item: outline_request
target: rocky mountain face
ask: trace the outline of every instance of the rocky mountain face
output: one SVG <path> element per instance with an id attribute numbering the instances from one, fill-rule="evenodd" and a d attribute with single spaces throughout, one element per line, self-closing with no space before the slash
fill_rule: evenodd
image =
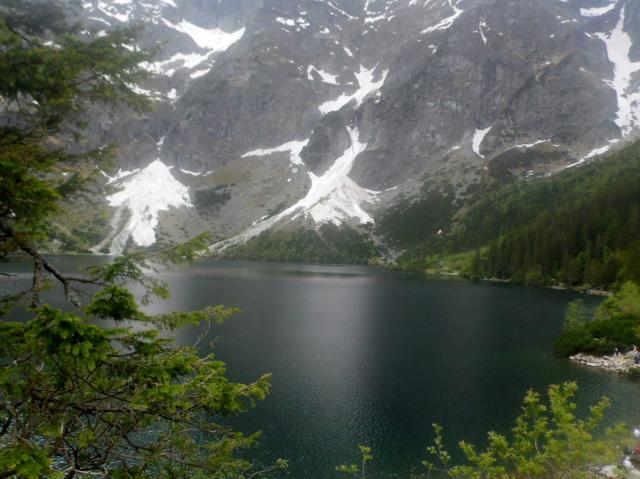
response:
<path id="1" fill-rule="evenodd" d="M 459 197 L 480 182 L 513 180 L 545 175 L 588 161 L 636 137 L 640 126 L 640 1 L 626 0 L 84 0 L 82 17 L 97 36 L 104 30 L 133 22 L 144 25 L 138 47 L 158 47 L 157 58 L 147 67 L 154 77 L 140 89 L 154 98 L 155 111 L 141 116 L 125 112 L 118 118 L 100 118 L 99 128 L 91 132 L 96 142 L 119 141 L 121 171 L 107 180 L 116 190 L 108 197 L 110 232 L 95 249 L 118 254 L 129 246 L 148 246 L 167 240 L 179 240 L 203 231 L 213 231 L 221 242 L 216 249 L 240 242 L 268 230 L 330 223 L 355 227 L 371 223 L 400 200 L 410 201 L 424 192 L 424 184 L 437 178 Z"/>

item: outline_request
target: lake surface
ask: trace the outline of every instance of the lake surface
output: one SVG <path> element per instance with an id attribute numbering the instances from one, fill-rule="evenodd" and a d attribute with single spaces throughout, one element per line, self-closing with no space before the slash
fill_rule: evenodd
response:
<path id="1" fill-rule="evenodd" d="M 507 431 L 518 412 L 521 401 L 528 387 L 543 391 L 551 384 L 576 379 L 581 387 L 579 401 L 583 406 L 606 394 L 613 402 L 608 421 L 640 422 L 640 385 L 608 373 L 590 370 L 553 357 L 552 345 L 561 328 L 566 304 L 576 297 L 575 293 L 382 272 L 366 267 L 281 264 L 204 260 L 164 275 L 174 293 L 171 300 L 153 305 L 152 310 L 195 309 L 219 303 L 240 307 L 243 313 L 211 333 L 217 356 L 227 362 L 232 380 L 249 381 L 266 372 L 273 372 L 272 393 L 256 410 L 236 421 L 236 427 L 246 431 L 262 430 L 265 435 L 257 455 L 265 463 L 279 457 L 291 460 L 290 479 L 327 479 L 340 477 L 335 471 L 336 464 L 356 462 L 358 444 L 367 444 L 374 448 L 375 460 L 371 466 L 372 477 L 408 477 L 412 470 L 420 471 L 420 462 L 432 437 L 431 423 L 438 422 L 445 426 L 446 439 L 453 449 L 460 439 L 482 443 L 487 430 Z M 84 257 L 59 257 L 53 259 L 67 271 L 97 259 Z M 193 328 L 176 332 L 178 342 L 192 344 L 199 332 Z M 4 287 L 29 280 L 24 273 L 16 278 L 1 280 Z M 23 265 L 5 264 L 0 269 L 28 271 Z M 601 300 L 584 296 L 586 303 L 594 308 Z"/>

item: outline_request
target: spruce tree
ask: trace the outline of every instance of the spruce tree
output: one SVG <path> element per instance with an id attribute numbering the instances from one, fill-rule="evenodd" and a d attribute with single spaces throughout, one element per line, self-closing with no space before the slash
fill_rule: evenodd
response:
<path id="1" fill-rule="evenodd" d="M 60 478 L 99 477 L 122 478 L 250 478 L 262 473 L 239 454 L 255 442 L 257 435 L 245 436 L 226 427 L 225 417 L 243 412 L 265 396 L 270 388 L 267 374 L 251 384 L 234 383 L 227 378 L 224 363 L 191 347 L 178 347 L 162 332 L 190 324 L 210 324 L 228 319 L 236 310 L 215 306 L 199 311 L 148 315 L 128 287 L 138 284 L 144 288 L 143 303 L 169 295 L 166 286 L 155 278 L 152 271 L 170 264 L 191 259 L 209 243 L 206 236 L 150 255 L 130 254 L 73 277 L 59 270 L 40 250 L 48 239 L 51 222 L 59 212 L 61 203 L 94 187 L 96 174 L 113 153 L 113 148 L 82 149 L 87 107 L 113 108 L 116 104 L 139 110 L 149 108 L 149 101 L 133 92 L 133 86 L 147 75 L 139 64 L 150 59 L 150 52 L 125 47 L 135 44 L 135 29 L 116 29 L 98 38 L 66 20 L 74 13 L 69 4 L 22 0 L 5 0 L 0 7 L 0 97 L 3 121 L 0 127 L 0 256 L 23 254 L 33 265 L 32 287 L 3 296 L 0 318 L 0 478 Z M 59 287 L 70 304 L 65 312 L 42 303 L 41 294 L 48 282 Z M 25 321 L 9 321 L 9 311 L 22 307 Z"/>

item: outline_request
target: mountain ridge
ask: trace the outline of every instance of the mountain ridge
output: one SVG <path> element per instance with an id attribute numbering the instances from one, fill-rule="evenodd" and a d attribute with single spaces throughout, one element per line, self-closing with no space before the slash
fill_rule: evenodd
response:
<path id="1" fill-rule="evenodd" d="M 627 0 L 516 0 L 326 0 L 203 1 L 167 0 L 151 4 L 136 0 L 84 2 L 82 18 L 96 29 L 146 21 L 139 47 L 156 47 L 158 38 L 166 40 L 156 61 L 149 66 L 154 78 L 140 88 L 156 96 L 156 111 L 141 119 L 124 115 L 117 124 L 106 122 L 94 138 L 120 142 L 122 171 L 140 170 L 111 184 L 122 189 L 157 160 L 167 167 L 169 174 L 189 191 L 190 200 L 157 210 L 149 203 L 117 219 L 111 206 L 111 230 L 95 249 L 118 253 L 141 245 L 133 231 L 141 223 L 163 241 L 178 241 L 195 232 L 216 231 L 219 241 L 241 242 L 266 229 L 311 228 L 328 222 L 357 229 L 380 218 L 398 202 L 417 197 L 430 177 L 449 184 L 458 199 L 481 183 L 542 176 L 586 162 L 635 138 L 639 121 L 640 6 Z M 207 191 L 224 191 L 215 208 L 196 209 L 193 199 Z M 118 191 L 105 200 L 112 205 Z"/>

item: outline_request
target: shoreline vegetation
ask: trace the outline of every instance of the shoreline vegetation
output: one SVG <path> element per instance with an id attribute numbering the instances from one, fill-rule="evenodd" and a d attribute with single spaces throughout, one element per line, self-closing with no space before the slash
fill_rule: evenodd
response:
<path id="1" fill-rule="evenodd" d="M 506 279 L 494 277 L 486 277 L 478 278 L 472 277 L 462 271 L 442 270 L 433 269 L 417 270 L 400 268 L 392 264 L 372 264 L 370 265 L 383 270 L 390 271 L 420 274 L 425 276 L 444 277 L 454 277 L 464 279 L 489 283 L 504 284 L 510 284 L 524 286 L 533 286 L 562 291 L 574 291 L 593 296 L 608 297 L 612 296 L 614 292 L 608 289 L 593 287 L 590 285 L 570 285 L 562 283 L 548 284 L 529 284 L 517 282 L 511 279 Z"/>
<path id="2" fill-rule="evenodd" d="M 593 314 L 588 313 L 581 299 L 575 300 L 569 304 L 565 317 L 563 331 L 555 344 L 555 350 L 558 355 L 589 367 L 623 374 L 636 379 L 640 378 L 640 351 L 636 348 L 640 341 L 640 286 L 633 282 L 627 282 L 620 289 L 603 301 Z"/>

